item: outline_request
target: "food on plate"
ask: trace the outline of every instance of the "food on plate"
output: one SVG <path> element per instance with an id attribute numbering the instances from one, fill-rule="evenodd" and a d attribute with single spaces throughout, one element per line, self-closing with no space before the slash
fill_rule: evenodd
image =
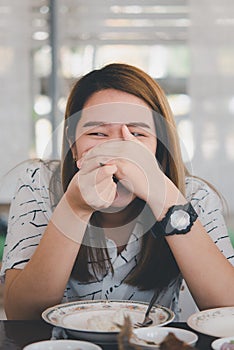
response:
<path id="1" fill-rule="evenodd" d="M 231 340 L 231 341 L 223 343 L 220 349 L 221 350 L 234 350 L 234 340 Z"/>
<path id="2" fill-rule="evenodd" d="M 112 332 L 119 332 L 119 326 L 117 325 L 123 325 L 124 323 L 125 317 L 128 316 L 127 312 L 124 310 L 119 310 L 114 313 L 106 314 L 105 317 L 101 316 L 102 315 L 92 316 L 87 322 L 88 329 L 91 329 L 95 331 Z"/>
<path id="3" fill-rule="evenodd" d="M 170 332 L 168 334 L 160 344 L 159 349 L 162 350 L 186 350 L 193 349 L 195 350 L 195 348 L 185 343 L 177 338 L 174 333 Z"/>
<path id="4" fill-rule="evenodd" d="M 124 322 L 122 326 L 120 326 L 120 331 L 117 337 L 118 341 L 118 350 L 140 350 L 143 348 L 139 345 L 141 344 L 131 343 L 131 338 L 133 340 L 138 339 L 137 335 L 133 333 L 132 328 L 132 324 L 131 320 L 129 316 L 124 317 Z M 145 340 L 146 344 L 150 345 L 155 348 L 156 347 L 162 350 L 189 350 L 191 349 L 196 350 L 195 348 L 177 338 L 174 333 L 170 332 L 165 337 L 160 343 L 158 343 L 151 341 L 146 341 Z"/>
<path id="5" fill-rule="evenodd" d="M 118 350 L 138 350 L 142 349 L 137 345 L 129 343 L 132 335 L 132 325 L 131 320 L 129 316 L 124 317 L 124 321 L 123 325 L 120 325 L 120 333 L 119 333 L 117 338 L 118 340 Z"/>

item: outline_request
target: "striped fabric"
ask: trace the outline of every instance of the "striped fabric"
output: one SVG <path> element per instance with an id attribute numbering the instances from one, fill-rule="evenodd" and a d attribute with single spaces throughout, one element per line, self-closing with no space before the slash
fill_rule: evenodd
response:
<path id="1" fill-rule="evenodd" d="M 10 210 L 7 236 L 5 246 L 1 271 L 1 280 L 4 281 L 5 270 L 14 268 L 23 269 L 30 259 L 36 248 L 50 219 L 53 210 L 51 206 L 49 191 L 49 183 L 53 168 L 46 165 L 42 162 L 33 162 L 20 175 Z M 131 300 L 144 301 L 148 302 L 154 291 L 140 291 L 138 288 L 126 285 L 123 281 L 126 277 L 135 267 L 139 260 L 139 254 L 141 247 L 142 232 L 143 228 L 139 221 L 133 231 L 126 247 L 118 256 L 116 244 L 111 240 L 107 238 L 106 243 L 113 266 L 114 271 L 114 275 L 109 271 L 103 276 L 97 276 L 96 280 L 89 283 L 81 283 L 71 277 L 64 292 L 64 297 L 62 302 L 78 300 L 111 299 Z M 220 250 L 230 261 L 234 266 L 234 251 L 229 238 L 222 213 L 222 208 L 220 200 L 216 193 L 204 182 L 199 179 L 188 177 L 186 180 L 186 197 L 193 205 L 199 216 L 199 218 L 211 237 Z M 182 279 L 180 276 L 178 279 L 171 282 L 169 288 L 159 292 L 157 302 L 172 309 L 178 316 L 178 298 Z"/>

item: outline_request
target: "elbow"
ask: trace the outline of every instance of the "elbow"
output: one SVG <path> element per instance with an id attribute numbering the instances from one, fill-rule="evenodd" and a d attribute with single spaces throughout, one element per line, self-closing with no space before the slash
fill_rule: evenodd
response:
<path id="1" fill-rule="evenodd" d="M 4 309 L 7 319 L 12 320 L 37 320 L 41 319 L 41 314 L 43 310 L 44 310 L 42 306 L 37 306 L 37 304 L 32 301 L 30 303 L 29 300 L 23 300 L 19 298 L 18 299 L 11 297 L 9 294 L 4 296 Z"/>
<path id="2" fill-rule="evenodd" d="M 198 302 L 197 303 L 198 308 L 202 311 L 204 310 L 217 308 L 226 307 L 233 307 L 234 303 L 234 293 L 232 294 L 215 296 L 212 298 L 208 298 L 202 301 Z"/>
<path id="3" fill-rule="evenodd" d="M 21 307 L 18 305 L 13 304 L 15 303 L 10 303 L 6 301 L 4 303 L 4 309 L 6 316 L 7 319 L 10 320 L 36 320 L 41 319 L 41 312 L 30 307 Z"/>

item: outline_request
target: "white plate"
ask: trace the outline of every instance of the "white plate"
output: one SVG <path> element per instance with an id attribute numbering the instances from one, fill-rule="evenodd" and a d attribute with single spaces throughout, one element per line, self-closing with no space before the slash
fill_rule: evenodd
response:
<path id="1" fill-rule="evenodd" d="M 234 335 L 234 307 L 223 307 L 221 308 L 216 308 L 202 311 L 192 315 L 188 318 L 187 323 L 191 328 L 199 332 L 209 335 L 217 337 L 228 337 Z"/>
<path id="2" fill-rule="evenodd" d="M 212 349 L 216 350 L 220 350 L 220 349 L 223 343 L 224 344 L 225 342 L 230 343 L 228 342 L 232 341 L 234 342 L 234 335 L 232 337 L 226 337 L 218 339 L 213 341 L 211 345 L 212 347 Z M 233 330 L 233 335 L 234 333 L 234 332 Z M 233 347 L 234 345 L 234 344 L 233 342 Z"/>
<path id="3" fill-rule="evenodd" d="M 42 341 L 30 344 L 23 348 L 23 350 L 101 350 L 102 348 L 95 344 L 89 342 L 76 340 L 45 340 L 47 341 Z"/>
<path id="4" fill-rule="evenodd" d="M 147 303 L 130 301 L 109 301 L 98 300 L 94 301 L 79 301 L 61 304 L 47 309 L 42 313 L 42 318 L 47 322 L 55 326 L 61 327 L 66 329 L 67 333 L 71 334 L 74 338 L 85 339 L 100 343 L 116 342 L 119 329 L 114 325 L 113 321 L 119 323 L 123 323 L 124 316 L 128 315 L 133 323 L 143 321 L 144 315 L 148 305 Z M 153 321 L 152 326 L 157 325 L 165 325 L 171 322 L 175 316 L 171 310 L 162 306 L 156 305 L 151 309 L 150 316 Z"/>
<path id="5" fill-rule="evenodd" d="M 194 333 L 190 331 L 178 328 L 170 327 L 163 327 L 153 326 L 155 327 L 140 328 L 133 331 L 134 335 L 131 339 L 131 343 L 134 344 L 138 345 L 143 349 L 147 349 L 149 350 L 157 348 L 161 345 L 160 344 L 168 334 L 170 332 L 174 333 L 175 336 L 180 340 L 192 346 L 194 346 L 198 340 L 198 336 Z M 155 344 L 149 344 L 146 342 L 152 342 Z"/>

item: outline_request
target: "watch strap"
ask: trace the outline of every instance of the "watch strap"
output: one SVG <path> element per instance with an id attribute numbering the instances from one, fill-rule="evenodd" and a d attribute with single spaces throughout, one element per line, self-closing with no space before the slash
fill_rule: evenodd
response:
<path id="1" fill-rule="evenodd" d="M 198 216 L 191 203 L 189 202 L 183 205 L 175 205 L 169 208 L 166 214 L 162 220 L 155 223 L 151 230 L 152 234 L 155 238 L 159 238 L 159 237 L 172 235 L 179 234 L 185 234 L 189 232 L 192 226 L 196 220 Z M 189 222 L 187 226 L 185 228 L 181 229 L 176 228 L 172 226 L 171 221 L 171 217 L 174 212 L 180 210 L 181 210 L 185 212 L 189 215 Z"/>

